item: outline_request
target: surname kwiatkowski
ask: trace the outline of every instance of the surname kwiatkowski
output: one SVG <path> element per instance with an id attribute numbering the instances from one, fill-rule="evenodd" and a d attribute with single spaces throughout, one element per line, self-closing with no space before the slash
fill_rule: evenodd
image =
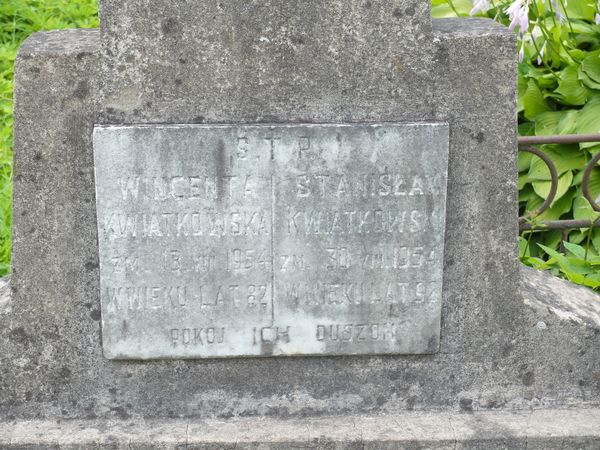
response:
<path id="1" fill-rule="evenodd" d="M 233 211 L 224 213 L 207 210 L 206 211 L 148 214 L 143 213 L 133 214 L 111 213 L 104 223 L 104 229 L 108 236 L 126 238 L 196 237 L 207 236 L 214 237 L 237 236 L 267 236 L 271 234 L 271 218 L 269 210 L 251 211 Z M 291 234 L 319 235 L 356 234 L 380 234 L 415 233 L 421 231 L 425 225 L 426 215 L 421 210 L 377 209 L 331 210 L 327 209 L 297 210 L 292 207 L 287 207 L 284 232 Z"/>
<path id="2" fill-rule="evenodd" d="M 371 174 L 360 178 L 359 187 L 351 189 L 352 184 L 342 175 L 298 176 L 291 183 L 290 202 L 276 201 L 272 217 L 271 202 L 267 201 L 268 207 L 262 208 L 255 202 L 241 202 L 244 206 L 230 207 L 225 210 L 220 206 L 193 209 L 194 202 L 187 203 L 185 208 L 175 208 L 165 201 L 170 197 L 191 200 L 197 197 L 186 197 L 184 189 L 164 188 L 156 198 L 145 198 L 151 202 L 150 212 L 131 212 L 129 207 L 118 210 L 104 217 L 103 224 L 105 231 L 109 237 L 144 238 L 210 236 L 214 237 L 237 236 L 265 236 L 273 233 L 273 223 L 279 232 L 308 235 L 334 235 L 415 233 L 425 229 L 434 186 L 426 186 L 421 177 L 402 178 L 388 174 Z M 123 199 L 140 198 L 141 192 L 131 195 L 131 180 L 122 183 L 127 191 L 123 193 Z M 250 192 L 248 177 L 244 177 L 246 185 L 243 197 Z M 406 203 L 386 200 L 405 198 L 413 200 Z M 145 186 L 152 183 L 147 180 L 134 184 Z M 384 207 L 373 200 L 377 198 L 388 205 Z M 335 207 L 327 207 L 330 203 Z"/>

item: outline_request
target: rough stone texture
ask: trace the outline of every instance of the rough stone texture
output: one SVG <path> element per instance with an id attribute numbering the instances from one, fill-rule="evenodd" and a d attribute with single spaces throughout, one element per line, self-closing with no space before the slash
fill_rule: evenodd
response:
<path id="1" fill-rule="evenodd" d="M 522 274 L 523 297 L 525 304 L 533 308 L 542 315 L 550 315 L 557 316 L 565 320 L 595 328 L 600 328 L 600 302 L 597 294 L 591 290 L 581 286 L 577 286 L 558 278 L 549 277 L 545 273 L 526 267 L 522 267 Z M 545 329 L 545 323 L 539 322 L 536 326 L 541 329 Z"/>
<path id="2" fill-rule="evenodd" d="M 419 119 L 430 111 L 433 100 L 430 3 L 420 0 L 373 1 L 369 0 L 277 0 L 216 2 L 178 1 L 177 5 L 159 0 L 102 0 L 98 3 L 103 41 L 102 88 L 103 108 L 100 120 L 107 123 L 144 123 L 335 122 L 405 120 Z"/>
<path id="3" fill-rule="evenodd" d="M 103 357 L 94 342 L 99 340 L 98 266 L 96 221 L 94 204 L 92 138 L 99 33 L 92 30 L 68 30 L 35 34 L 27 39 L 20 50 L 15 67 L 15 138 L 13 208 L 12 303 L 10 315 L 0 315 L 0 417 L 7 419 L 19 413 L 25 404 L 30 417 L 56 415 L 76 407 L 84 417 L 91 413 L 84 412 L 93 400 L 85 400 L 83 384 L 77 398 L 70 393 L 70 382 L 81 377 L 94 378 L 94 361 Z"/>
<path id="4" fill-rule="evenodd" d="M 321 449 L 425 449 L 480 450 L 507 449 L 542 450 L 572 448 L 593 450 L 600 446 L 600 409 L 521 412 L 517 413 L 496 411 L 471 414 L 443 413 L 407 413 L 383 416 L 371 415 L 354 415 L 313 419 L 292 419 L 254 418 L 222 420 L 107 421 L 65 421 L 60 423 L 40 421 L 0 423 L 0 447 L 5 448 L 48 448 L 71 449 L 84 447 L 119 449 L 282 449 L 286 448 Z"/>
<path id="5" fill-rule="evenodd" d="M 11 311 L 11 306 L 10 283 L 10 277 L 6 277 L 4 278 L 0 278 L 0 316 L 9 314 Z"/>
<path id="6" fill-rule="evenodd" d="M 106 357 L 122 359 L 178 358 L 329 354 L 334 355 L 435 353 L 439 348 L 448 152 L 448 125 L 396 123 L 360 125 L 148 125 L 95 127 L 94 145 L 100 260 L 103 346 Z"/>
<path id="7" fill-rule="evenodd" d="M 228 63 L 230 56 L 222 51 L 227 32 L 201 42 L 209 50 L 200 52 L 181 44 L 184 40 L 160 35 L 164 45 L 148 50 L 155 54 L 164 50 L 165 65 L 155 70 L 137 46 L 134 52 L 119 51 L 111 63 L 108 51 L 117 42 L 108 37 L 102 52 L 95 31 L 45 33 L 29 38 L 20 53 L 16 67 L 15 202 L 14 282 L 10 314 L 0 315 L 0 417 L 6 419 L 70 419 L 214 418 L 258 416 L 290 417 L 380 413 L 432 409 L 468 411 L 590 405 L 600 404 L 600 329 L 540 312 L 525 305 L 518 294 L 516 170 L 516 69 L 514 35 L 501 27 L 482 20 L 435 21 L 430 45 L 407 46 L 411 52 L 422 51 L 405 65 L 389 57 L 406 41 L 386 28 L 356 51 L 356 63 L 330 64 L 323 59 L 304 72 L 295 64 L 286 66 L 294 82 L 271 76 L 280 66 L 267 67 L 273 88 L 259 84 L 259 66 L 251 74 L 248 66 L 261 51 L 265 61 L 282 62 L 281 47 L 242 48 L 234 59 L 243 58 L 246 69 L 232 67 L 232 79 L 224 78 L 226 71 L 206 75 L 198 61 L 205 57 Z M 182 361 L 123 362 L 104 359 L 101 349 L 96 231 L 92 165 L 91 130 L 97 113 L 100 121 L 191 122 L 195 119 L 213 122 L 276 122 L 429 121 L 450 123 L 450 150 L 443 304 L 440 353 L 426 356 L 315 357 Z M 145 9 L 140 1 L 115 3 L 115 15 L 136 10 L 140 14 L 114 28 L 127 42 L 137 27 L 159 34 L 170 29 L 166 11 Z M 194 16 L 189 1 L 176 17 L 195 30 L 207 29 L 213 15 Z M 324 42 L 349 39 L 339 60 L 347 61 L 354 41 L 323 26 L 320 46 L 311 42 L 311 49 L 321 49 Z M 127 67 L 138 63 L 131 95 L 120 90 L 127 82 Z M 334 31 L 359 21 L 356 13 L 341 21 L 336 16 Z M 96 107 L 96 95 L 110 99 L 112 106 Z M 104 65 L 103 86 L 95 74 L 100 64 Z M 244 32 L 258 17 L 244 25 L 244 14 L 238 14 Z M 307 7 L 293 2 L 289 6 L 307 14 Z M 257 78 L 241 87 L 242 74 Z M 182 69 L 186 57 L 199 66 Z M 287 12 L 287 2 L 272 10 Z M 392 95 L 395 88 L 403 90 L 405 97 Z M 320 67 L 325 73 L 316 78 L 315 69 Z M 113 63 L 123 57 L 128 66 Z M 343 72 L 351 79 L 342 86 Z M 402 75 L 385 78 L 398 69 Z M 234 42 L 245 39 L 240 32 Z M 164 81 L 164 89 L 153 88 Z"/>

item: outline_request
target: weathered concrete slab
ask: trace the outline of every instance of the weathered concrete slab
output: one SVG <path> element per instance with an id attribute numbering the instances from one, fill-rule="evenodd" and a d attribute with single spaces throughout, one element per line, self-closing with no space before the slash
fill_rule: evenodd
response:
<path id="1" fill-rule="evenodd" d="M 354 0 L 279 0 L 212 2 L 181 1 L 176 4 L 159 0 L 100 0 L 99 11 L 102 40 L 102 107 L 100 120 L 104 123 L 150 123 L 327 122 L 337 115 L 348 121 L 415 120 L 430 111 L 434 96 L 429 74 L 435 70 L 433 62 L 430 2 L 419 0 L 397 0 L 393 2 Z"/>
<path id="2" fill-rule="evenodd" d="M 4 314 L 9 314 L 11 311 L 11 305 L 10 284 L 9 286 L 10 277 L 0 278 L 0 316 Z"/>
<path id="3" fill-rule="evenodd" d="M 448 126 L 443 124 L 295 125 L 177 125 L 97 127 L 94 139 L 99 232 L 104 354 L 111 358 L 141 358 L 254 356 L 324 354 L 430 353 L 438 349 L 442 295 L 443 257 L 448 148 Z"/>
<path id="4" fill-rule="evenodd" d="M 594 328 L 600 328 L 600 296 L 589 288 L 575 285 L 565 280 L 552 276 L 547 272 L 543 272 L 524 266 L 521 269 L 521 290 L 525 304 L 536 310 L 543 315 L 554 315 L 564 320 L 571 321 Z M 541 320 L 537 326 L 542 329 L 547 325 Z"/>
<path id="5" fill-rule="evenodd" d="M 445 449 L 513 449 L 542 450 L 572 448 L 593 450 L 600 446 L 600 409 L 567 409 L 563 410 L 536 410 L 529 412 L 494 411 L 471 414 L 443 413 L 406 413 L 390 415 L 349 415 L 308 419 L 247 418 L 243 419 L 190 421 L 180 420 L 119 422 L 115 421 L 64 421 L 60 423 L 40 421 L 0 423 L 0 447 L 5 448 L 47 448 L 70 449 L 85 447 L 119 449 L 181 449 L 185 448 L 220 449 L 226 448 L 247 449 L 274 449 L 295 448 L 318 449 Z"/>

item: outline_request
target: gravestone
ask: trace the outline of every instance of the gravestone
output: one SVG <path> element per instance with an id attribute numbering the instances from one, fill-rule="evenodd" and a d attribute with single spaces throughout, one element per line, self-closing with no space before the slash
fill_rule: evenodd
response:
<path id="1" fill-rule="evenodd" d="M 4 447 L 136 447 L 347 448 L 520 448 L 593 448 L 600 443 L 600 305 L 596 296 L 542 274 L 519 270 L 517 246 L 516 119 L 516 56 L 514 34 L 491 21 L 479 19 L 430 20 L 429 1 L 316 0 L 300 1 L 161 2 L 156 0 L 100 0 L 100 30 L 69 30 L 34 34 L 23 45 L 16 60 L 13 265 L 9 295 L 0 287 L 0 441 Z"/>

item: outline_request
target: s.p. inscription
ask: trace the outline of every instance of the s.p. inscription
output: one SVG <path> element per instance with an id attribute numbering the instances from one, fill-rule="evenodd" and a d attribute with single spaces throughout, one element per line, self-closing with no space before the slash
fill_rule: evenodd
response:
<path id="1" fill-rule="evenodd" d="M 104 353 L 108 358 L 133 359 L 338 354 L 435 353 L 439 342 L 448 150 L 448 127 L 444 124 L 387 124 L 315 125 L 156 125 L 96 127 L 94 135 Z"/>

